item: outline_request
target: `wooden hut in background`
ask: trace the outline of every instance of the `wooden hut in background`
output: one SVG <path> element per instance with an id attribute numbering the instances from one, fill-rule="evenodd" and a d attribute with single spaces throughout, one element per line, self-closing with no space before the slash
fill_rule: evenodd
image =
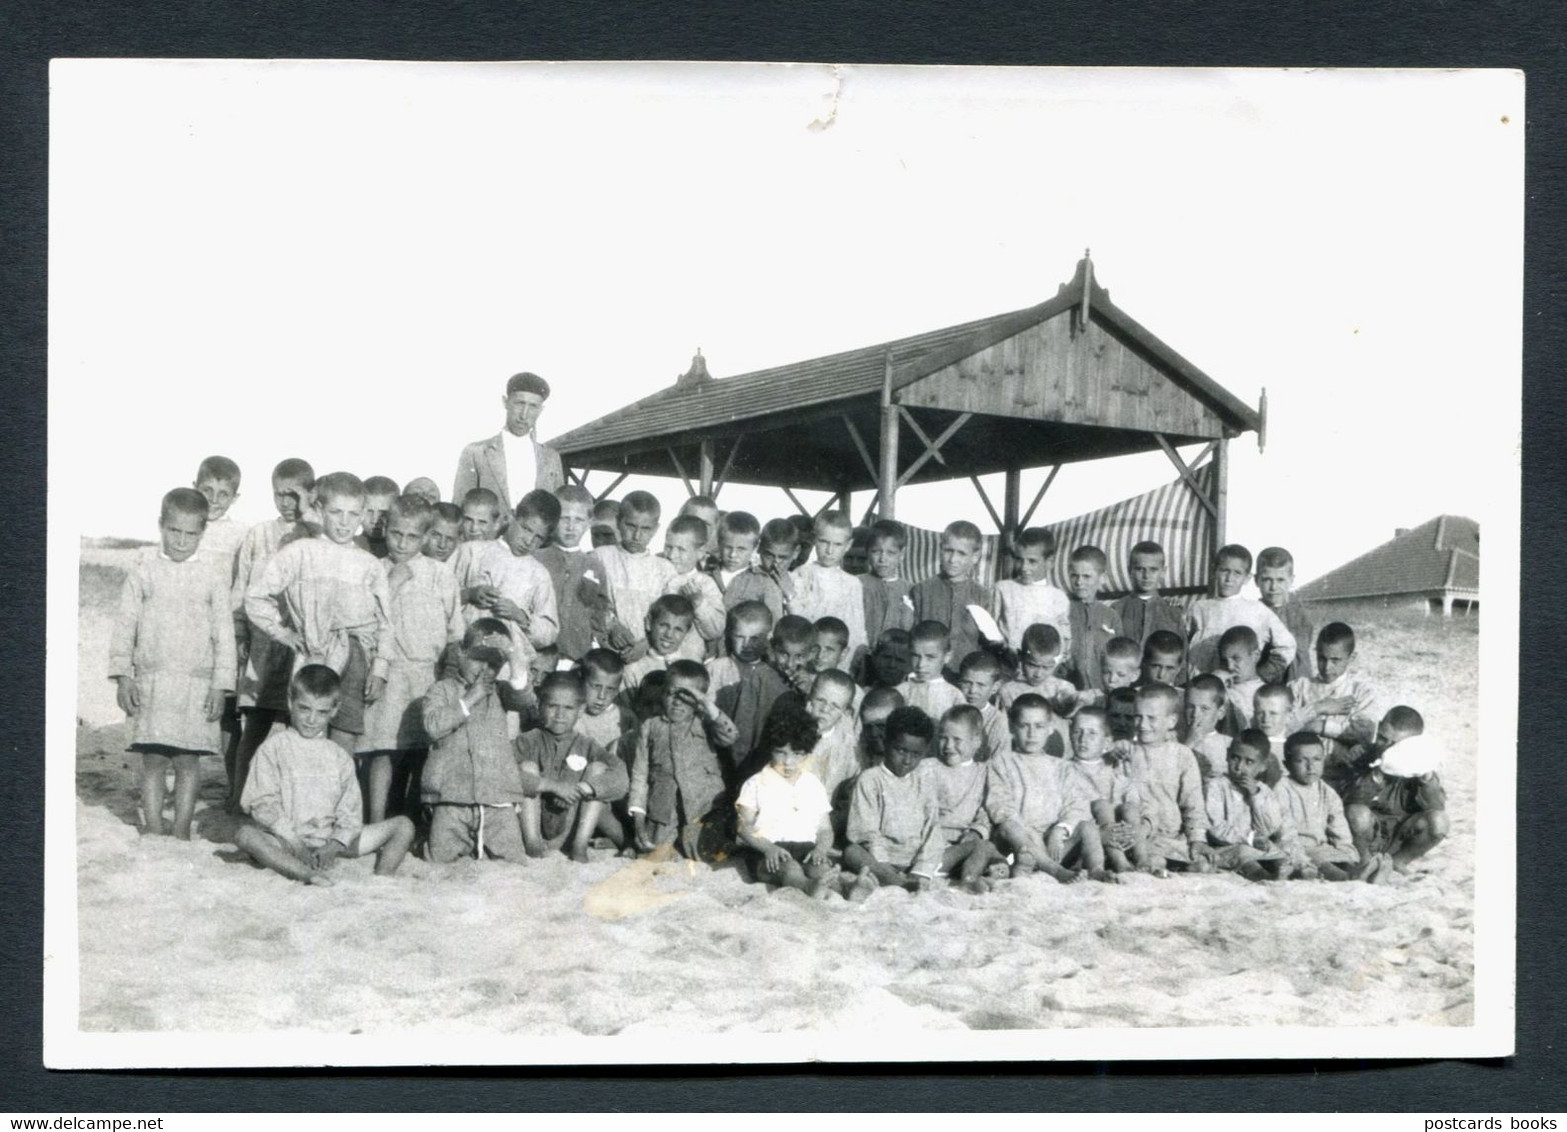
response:
<path id="1" fill-rule="evenodd" d="M 596 469 L 618 476 L 598 497 L 608 496 L 626 475 L 678 476 L 691 494 L 717 495 L 730 481 L 781 487 L 800 511 L 811 514 L 791 488 L 828 491 L 830 505 L 850 510 L 853 491 L 876 492 L 862 519 L 895 517 L 899 487 L 936 480 L 968 477 L 1003 536 L 1028 525 L 1061 465 L 1162 449 L 1207 517 L 1213 551 L 1224 542 L 1229 440 L 1249 431 L 1265 436 L 1265 398 L 1254 411 L 1111 302 L 1086 253 L 1070 282 L 1037 306 L 857 349 L 722 379 L 712 378 L 700 353 L 675 384 L 550 441 L 579 483 Z M 1020 477 L 1029 468 L 1049 468 L 1043 483 L 1024 508 Z M 979 476 L 1003 473 L 1005 489 L 999 509 L 984 490 Z M 1200 444 L 1195 457 L 1178 450 Z"/>

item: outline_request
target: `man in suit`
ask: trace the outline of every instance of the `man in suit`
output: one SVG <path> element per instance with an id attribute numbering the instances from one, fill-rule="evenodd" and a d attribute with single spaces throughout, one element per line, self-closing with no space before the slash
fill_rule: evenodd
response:
<path id="1" fill-rule="evenodd" d="M 498 435 L 466 445 L 460 457 L 451 499 L 460 506 L 469 489 L 483 487 L 495 492 L 509 515 L 519 499 L 532 489 L 553 491 L 565 482 L 559 452 L 534 440 L 533 429 L 550 393 L 548 382 L 534 374 L 525 372 L 514 375 L 508 380 L 504 397 L 505 427 Z"/>

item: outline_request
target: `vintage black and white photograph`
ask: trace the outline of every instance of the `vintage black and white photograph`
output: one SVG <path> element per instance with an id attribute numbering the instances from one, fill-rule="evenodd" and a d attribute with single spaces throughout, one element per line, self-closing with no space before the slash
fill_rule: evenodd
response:
<path id="1" fill-rule="evenodd" d="M 49 261 L 50 486 L 45 1063 L 105 1067 L 1493 1056 L 1512 1052 L 1524 84 L 1518 72 L 1060 69 L 665 63 L 481 64 L 58 59 L 51 69 Z"/>

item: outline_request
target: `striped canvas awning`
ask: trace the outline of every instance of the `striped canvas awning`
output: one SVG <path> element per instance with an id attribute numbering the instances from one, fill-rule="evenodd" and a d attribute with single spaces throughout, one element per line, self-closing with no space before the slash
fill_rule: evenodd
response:
<path id="1" fill-rule="evenodd" d="M 1157 489 L 1080 516 L 1047 525 L 1056 536 L 1058 548 L 1052 580 L 1065 590 L 1070 553 L 1077 547 L 1090 543 L 1104 551 L 1110 564 L 1104 596 L 1131 590 L 1128 563 L 1131 548 L 1142 540 L 1156 541 L 1166 552 L 1165 593 L 1206 593 L 1210 582 L 1212 517 L 1182 480 L 1176 480 Z M 938 573 L 940 532 L 908 526 L 908 541 L 904 561 L 904 575 L 915 583 Z M 992 584 L 1006 567 L 998 536 L 986 535 L 977 577 Z M 1213 493 L 1214 466 L 1210 463 L 1193 472 L 1206 493 Z"/>

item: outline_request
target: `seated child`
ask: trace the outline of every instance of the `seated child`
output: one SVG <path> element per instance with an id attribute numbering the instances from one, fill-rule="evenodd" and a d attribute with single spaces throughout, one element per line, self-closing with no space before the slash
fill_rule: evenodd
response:
<path id="1" fill-rule="evenodd" d="M 1071 630 L 1070 599 L 1050 579 L 1057 548 L 1055 535 L 1045 527 L 1030 527 L 1018 534 L 1012 547 L 1013 577 L 999 581 L 996 588 L 997 619 L 1008 647 L 1016 651 L 1023 651 L 1026 631 L 1035 624 L 1050 626 L 1057 632 L 1060 642 L 1069 642 Z"/>
<path id="2" fill-rule="evenodd" d="M 339 710 L 340 676 L 325 665 L 306 664 L 293 677 L 289 686 L 290 726 L 270 736 L 256 753 L 240 804 L 253 821 L 237 829 L 234 843 L 260 864 L 294 880 L 326 887 L 333 883 L 327 873 L 337 858 L 376 855 L 375 874 L 388 876 L 396 871 L 412 844 L 415 829 L 408 818 L 400 815 L 368 826 L 362 823 L 360 793 L 352 759 L 325 734 Z"/>
<path id="3" fill-rule="evenodd" d="M 251 758 L 275 725 L 286 724 L 288 686 L 293 667 L 293 653 L 252 628 L 244 612 L 244 601 L 250 587 L 272 555 L 289 542 L 311 537 L 316 531 L 304 518 L 311 508 L 315 473 L 306 461 L 290 458 L 279 462 L 272 474 L 273 499 L 279 518 L 253 526 L 246 534 L 237 553 L 231 599 L 234 610 L 238 668 L 237 706 L 242 722 L 242 736 L 230 772 L 229 812 L 238 814 L 241 794 Z"/>
<path id="4" fill-rule="evenodd" d="M 1056 674 L 1063 652 L 1063 641 L 1057 627 L 1037 622 L 1024 631 L 1018 654 L 1018 676 L 1002 685 L 998 698 L 1001 709 L 1007 711 L 1020 695 L 1031 693 L 1043 696 L 1057 714 L 1068 715 L 1077 708 L 1077 689 L 1069 682 Z"/>
<path id="5" fill-rule="evenodd" d="M 1187 610 L 1188 665 L 1191 672 L 1207 672 L 1220 668 L 1219 647 L 1224 632 L 1235 625 L 1251 628 L 1261 648 L 1266 648 L 1275 663 L 1287 666 L 1293 661 L 1297 648 L 1293 635 L 1275 613 L 1261 602 L 1241 595 L 1241 589 L 1251 571 L 1252 555 L 1243 545 L 1231 544 L 1220 549 L 1215 556 L 1214 583 L 1218 597 L 1196 599 Z"/>
<path id="6" fill-rule="evenodd" d="M 1316 640 L 1316 675 L 1298 678 L 1289 685 L 1295 698 L 1295 713 L 1292 723 L 1296 729 L 1314 732 L 1330 741 L 1325 748 L 1332 751 L 1339 745 L 1347 747 L 1372 742 L 1376 733 L 1376 694 L 1371 685 L 1352 669 L 1356 647 L 1354 629 L 1342 622 L 1332 622 L 1324 627 Z"/>
<path id="7" fill-rule="evenodd" d="M 823 617 L 835 617 L 847 625 L 849 658 L 867 648 L 863 586 L 859 577 L 847 573 L 842 566 L 842 560 L 852 540 L 853 526 L 847 515 L 837 511 L 827 511 L 816 518 L 814 525 L 814 559 L 792 572 L 793 594 L 788 601 L 788 611 L 814 622 Z"/>
<path id="8" fill-rule="evenodd" d="M 715 580 L 699 568 L 708 536 L 707 527 L 701 519 L 691 515 L 682 515 L 674 520 L 666 530 L 664 555 L 674 569 L 674 573 L 664 582 L 663 593 L 683 595 L 693 606 L 695 632 L 689 633 L 680 646 L 680 655 L 690 659 L 705 660 L 711 651 L 715 656 L 725 627 L 726 611 L 723 594 Z"/>
<path id="9" fill-rule="evenodd" d="M 626 663 L 623 675 L 624 686 L 628 691 L 637 688 L 648 673 L 654 670 L 667 668 L 672 661 L 679 659 L 697 659 L 686 654 L 682 647 L 692 632 L 696 612 L 691 601 L 682 594 L 670 593 L 659 596 L 649 608 L 644 620 L 645 639 L 631 653 L 636 657 Z"/>
<path id="10" fill-rule="evenodd" d="M 476 487 L 468 491 L 460 502 L 462 517 L 460 525 L 460 541 L 464 543 L 471 542 L 491 542 L 499 537 L 506 524 L 504 508 L 498 496 L 489 489 Z"/>
<path id="11" fill-rule="evenodd" d="M 1289 776 L 1272 787 L 1281 810 L 1294 827 L 1305 861 L 1298 870 L 1303 877 L 1319 876 L 1330 881 L 1347 881 L 1359 871 L 1360 855 L 1354 844 L 1341 799 L 1322 779 L 1325 753 L 1322 737 L 1309 732 L 1296 732 L 1286 739 L 1284 761 Z"/>
<path id="12" fill-rule="evenodd" d="M 220 753 L 224 748 L 220 725 L 226 694 L 234 688 L 237 667 L 233 611 L 228 578 L 198 555 L 208 512 L 207 500 L 193 488 L 176 488 L 162 498 L 159 520 L 160 546 L 142 549 L 126 574 L 110 647 L 108 676 L 117 682 L 117 703 L 130 719 L 130 750 L 143 755 L 140 779 L 144 833 L 167 834 L 163 816 L 166 773 L 172 765 L 175 775 L 174 836 L 189 841 L 200 781 L 199 755 Z"/>
<path id="13" fill-rule="evenodd" d="M 762 729 L 775 703 L 790 687 L 777 668 L 766 662 L 769 635 L 773 628 L 771 615 L 766 605 L 759 601 L 746 601 L 733 606 L 727 614 L 725 655 L 706 662 L 713 698 L 720 710 L 734 722 L 737 737 L 729 749 L 725 766 L 726 780 L 733 784 L 743 782 L 753 768 L 753 752 L 763 752 L 759 746 Z"/>
<path id="14" fill-rule="evenodd" d="M 402 494 L 415 496 L 422 499 L 434 508 L 441 504 L 442 500 L 440 488 L 433 480 L 427 477 L 416 477 L 408 482 L 404 488 Z"/>
<path id="15" fill-rule="evenodd" d="M 1147 855 L 1137 793 L 1127 758 L 1108 758 L 1111 737 L 1106 712 L 1099 708 L 1083 708 L 1073 717 L 1070 729 L 1072 758 L 1067 767 L 1091 798 L 1090 811 L 1099 831 L 1107 868 L 1115 873 L 1147 868 Z"/>
<path id="16" fill-rule="evenodd" d="M 1289 722 L 1294 710 L 1294 700 L 1289 688 L 1281 684 L 1264 684 L 1256 690 L 1253 701 L 1252 725 L 1269 740 L 1269 749 L 1264 759 L 1259 779 L 1270 789 L 1284 778 L 1284 769 L 1276 753 L 1282 751 L 1290 732 Z"/>
<path id="17" fill-rule="evenodd" d="M 939 719 L 952 707 L 963 702 L 963 697 L 956 687 L 945 679 L 944 672 L 950 656 L 949 636 L 946 624 L 933 620 L 921 620 L 911 633 L 911 669 L 908 679 L 897 688 L 908 707 L 919 709 L 932 719 Z"/>
<path id="18" fill-rule="evenodd" d="M 1392 871 L 1405 872 L 1412 862 L 1432 850 L 1448 833 L 1449 821 L 1445 811 L 1445 793 L 1439 778 L 1439 749 L 1424 732 L 1423 719 L 1415 709 L 1400 705 L 1390 710 L 1379 725 L 1376 743 L 1369 753 L 1369 767 L 1344 793 L 1345 815 L 1362 862 L 1360 877 L 1378 884 L 1389 879 Z"/>
<path id="19" fill-rule="evenodd" d="M 907 542 L 907 532 L 903 525 L 891 520 L 879 520 L 870 528 L 867 551 L 868 571 L 858 578 L 863 589 L 865 630 L 867 642 L 879 642 L 884 632 L 890 629 L 908 630 L 913 626 L 912 584 L 902 577 L 903 559 Z"/>
<path id="20" fill-rule="evenodd" d="M 614 500 L 604 499 L 595 503 L 592 511 L 590 531 L 590 543 L 593 551 L 605 546 L 615 546 L 619 541 L 619 529 L 620 503 Z"/>
<path id="21" fill-rule="evenodd" d="M 330 737 L 352 753 L 364 728 L 363 715 L 372 677 L 385 678 L 391 631 L 386 573 L 378 560 L 354 544 L 365 506 L 366 492 L 357 477 L 340 471 L 321 477 L 313 489 L 322 532 L 315 537 L 298 539 L 281 547 L 267 562 L 245 596 L 244 609 L 253 630 L 293 652 L 295 665 L 323 663 L 342 677 L 339 711 L 329 730 Z"/>
<path id="22" fill-rule="evenodd" d="M 493 617 L 506 622 L 511 641 L 510 658 L 518 668 L 537 650 L 553 645 L 560 629 L 553 582 L 546 567 L 533 557 L 533 548 L 548 532 L 559 514 L 558 503 L 548 491 L 532 491 L 519 500 L 513 522 L 505 529 L 503 538 L 462 542 L 453 556 L 453 569 L 464 603 L 464 619 L 470 624 L 479 617 Z"/>
<path id="23" fill-rule="evenodd" d="M 860 758 L 860 745 L 852 699 L 855 687 L 851 679 L 842 670 L 830 669 L 816 674 L 804 710 L 817 722 L 819 734 L 805 767 L 822 782 L 834 804 L 835 811 L 840 813 L 847 809 L 847 787 L 864 767 Z"/>
<path id="24" fill-rule="evenodd" d="M 441 502 L 434 505 L 431 525 L 427 533 L 423 553 L 427 556 L 450 567 L 450 561 L 461 539 L 463 513 L 457 505 L 447 502 Z"/>
<path id="25" fill-rule="evenodd" d="M 1098 546 L 1084 545 L 1076 548 L 1069 557 L 1068 568 L 1070 631 L 1063 638 L 1067 645 L 1069 660 L 1063 675 L 1081 690 L 1103 690 L 1102 651 L 1110 640 L 1122 635 L 1120 621 L 1112 607 L 1097 600 L 1108 570 L 1108 559 Z"/>
<path id="26" fill-rule="evenodd" d="M 1140 684 L 1162 683 L 1179 688 L 1185 684 L 1183 669 L 1184 665 L 1185 646 L 1183 638 L 1175 632 L 1161 629 L 1150 634 L 1146 639 L 1143 647 Z"/>
<path id="27" fill-rule="evenodd" d="M 575 730 L 591 739 L 607 750 L 615 750 L 621 737 L 637 725 L 631 711 L 623 677 L 625 666 L 618 654 L 609 649 L 597 648 L 591 650 L 578 662 L 576 673 L 584 687 L 584 706 L 575 723 Z"/>
<path id="28" fill-rule="evenodd" d="M 861 765 L 867 767 L 879 764 L 885 755 L 886 721 L 893 711 L 905 706 L 901 696 L 894 688 L 878 686 L 867 691 L 862 701 L 859 714 L 860 734 Z"/>
<path id="29" fill-rule="evenodd" d="M 849 811 L 843 867 L 858 874 L 847 896 L 852 903 L 865 900 L 881 885 L 902 887 L 912 892 L 923 892 L 933 885 L 945 847 L 939 824 L 938 800 L 924 777 L 913 772 L 932 747 L 935 729 L 929 717 L 917 708 L 905 707 L 893 711 L 886 721 L 885 755 L 880 765 L 867 769 L 856 778 Z"/>
<path id="30" fill-rule="evenodd" d="M 593 646 L 595 611 L 601 607 L 602 596 L 596 580 L 588 578 L 589 554 L 580 547 L 591 522 L 592 495 L 578 484 L 566 484 L 556 489 L 554 494 L 559 510 L 550 544 L 534 551 L 533 555 L 549 573 L 555 595 L 559 628 L 556 644 L 561 656 L 572 662 L 579 661 Z"/>
<path id="31" fill-rule="evenodd" d="M 1182 643 L 1181 651 L 1184 655 L 1185 614 L 1183 609 L 1160 594 L 1166 563 L 1165 553 L 1159 542 L 1141 541 L 1134 546 L 1129 555 L 1128 571 L 1132 585 L 1132 591 L 1111 606 L 1119 619 L 1121 634 L 1145 646 L 1153 635 L 1160 632 L 1173 632 Z M 1164 679 L 1159 682 L 1174 684 L 1174 679 Z"/>
<path id="32" fill-rule="evenodd" d="M 453 574 L 421 552 L 434 510 L 418 496 L 400 496 L 391 502 L 385 529 L 385 566 L 391 626 L 384 676 L 373 675 L 356 754 L 362 775 L 361 790 L 367 805 L 366 821 L 375 824 L 386 818 L 389 800 L 395 800 L 396 812 L 417 812 L 419 771 L 412 764 L 421 759 L 429 743 L 421 725 L 419 702 L 438 677 L 441 659 L 448 646 L 459 642 L 465 630 L 457 584 Z"/>
<path id="33" fill-rule="evenodd" d="M 665 558 L 652 555 L 649 548 L 660 523 L 661 508 L 656 498 L 645 491 L 632 491 L 621 502 L 617 525 L 618 545 L 596 547 L 589 568 L 602 588 L 603 597 L 596 627 L 598 641 L 630 659 L 637 644 L 637 632 L 646 622 L 651 605 L 664 593 L 665 585 L 675 572 L 675 567 Z"/>
<path id="34" fill-rule="evenodd" d="M 976 650 L 964 658 L 958 670 L 957 688 L 964 702 L 979 711 L 981 719 L 981 742 L 973 757 L 979 762 L 985 762 L 1009 748 L 1011 739 L 1008 716 L 993 702 L 1001 684 L 1003 674 L 1001 664 L 995 654 L 987 650 Z"/>
<path id="35" fill-rule="evenodd" d="M 1208 841 L 1213 850 L 1205 859 L 1194 862 L 1195 871 L 1219 870 L 1232 871 L 1251 881 L 1284 878 L 1297 866 L 1299 851 L 1292 823 L 1287 819 L 1276 794 L 1262 782 L 1262 772 L 1271 754 L 1269 739 L 1260 731 L 1249 727 L 1230 744 L 1226 776 L 1209 779 L 1205 788 Z"/>
<path id="36" fill-rule="evenodd" d="M 939 837 L 944 847 L 940 874 L 957 880 L 968 892 L 978 895 L 992 890 L 984 875 L 988 866 L 1004 860 L 990 837 L 990 822 L 986 812 L 988 775 L 986 766 L 975 758 L 983 741 L 983 724 L 977 709 L 965 703 L 948 710 L 938 727 L 938 758 L 921 760 L 914 773 L 926 779 L 926 785 L 937 801 Z"/>
<path id="37" fill-rule="evenodd" d="M 1168 685 L 1151 685 L 1136 692 L 1136 741 L 1131 764 L 1134 781 L 1141 804 L 1151 868 L 1161 871 L 1167 863 L 1191 864 L 1209 857 L 1205 800 L 1200 770 L 1190 749 L 1173 739 L 1181 704 L 1181 695 Z"/>
<path id="38" fill-rule="evenodd" d="M 767 608 L 773 624 L 784 616 L 784 597 L 776 581 L 754 565 L 762 529 L 754 515 L 743 511 L 731 511 L 724 515 L 718 530 L 718 561 L 716 567 L 710 572 L 722 592 L 726 611 L 731 611 L 739 604 L 749 601 L 759 601 Z"/>
<path id="39" fill-rule="evenodd" d="M 699 552 L 696 568 L 706 575 L 718 565 L 718 549 L 717 534 L 721 513 L 716 501 L 711 496 L 697 495 L 689 498 L 681 505 L 677 518 L 692 517 L 704 524 L 705 540 Z M 722 626 L 720 621 L 719 632 L 721 636 Z"/>
<path id="40" fill-rule="evenodd" d="M 982 640 L 978 625 L 967 607 L 973 605 L 994 614 L 995 597 L 990 586 L 972 577 L 981 560 L 983 539 L 979 529 L 969 521 L 959 520 L 949 524 L 941 535 L 938 573 L 913 586 L 910 594 L 916 626 L 923 622 L 938 622 L 948 628 L 951 653 L 960 658 L 979 648 Z M 929 713 L 938 719 L 951 703 Z"/>
<path id="41" fill-rule="evenodd" d="M 867 671 L 867 687 L 895 689 L 908 679 L 912 666 L 912 639 L 909 630 L 891 628 L 883 631 L 878 638 L 865 667 Z"/>
<path id="42" fill-rule="evenodd" d="M 388 515 L 391 504 L 401 493 L 396 482 L 385 476 L 370 476 L 365 480 L 366 502 L 361 535 L 363 547 L 377 558 L 386 558 L 386 528 Z"/>
<path id="43" fill-rule="evenodd" d="M 1227 772 L 1228 738 L 1216 729 L 1225 715 L 1228 703 L 1228 692 L 1221 678 L 1211 674 L 1204 674 L 1194 678 L 1187 686 L 1184 713 L 1185 725 L 1181 740 L 1194 753 L 1204 782 Z"/>
<path id="44" fill-rule="evenodd" d="M 1237 625 L 1225 631 L 1221 637 L 1218 651 L 1220 666 L 1212 671 L 1227 685 L 1227 714 L 1221 728 L 1234 735 L 1251 726 L 1255 694 L 1264 682 L 1255 671 L 1261 652 L 1257 634 L 1249 626 Z"/>
<path id="45" fill-rule="evenodd" d="M 586 695 L 581 681 L 572 673 L 554 672 L 545 677 L 537 687 L 541 727 L 520 733 L 514 745 L 524 796 L 518 808 L 525 852 L 538 858 L 571 842 L 567 851 L 573 861 L 585 864 L 590 839 L 596 831 L 620 849 L 625 838 L 608 805 L 627 794 L 628 774 L 618 755 L 575 730 Z"/>
<path id="46" fill-rule="evenodd" d="M 628 810 L 633 822 L 633 845 L 643 854 L 678 841 L 679 851 L 690 861 L 702 857 L 704 830 L 721 830 L 725 820 L 726 790 L 718 749 L 732 746 L 737 737 L 735 726 L 708 697 L 709 677 L 702 664 L 680 658 L 669 664 L 661 713 L 640 724 L 631 770 Z"/>
<path id="47" fill-rule="evenodd" d="M 1292 596 L 1293 576 L 1293 557 L 1285 548 L 1268 546 L 1257 555 L 1255 580 L 1261 600 L 1284 624 L 1295 640 L 1296 648 L 1293 660 L 1284 663 L 1271 648 L 1265 650 L 1258 666 L 1259 674 L 1269 682 L 1290 683 L 1298 679 L 1311 679 L 1312 673 L 1311 655 L 1314 625 L 1303 604 Z"/>
<path id="48" fill-rule="evenodd" d="M 851 666 L 848 650 L 848 628 L 839 618 L 827 616 L 818 619 L 813 626 L 814 636 L 807 667 L 813 675 L 833 669 L 848 673 Z M 852 711 L 857 712 L 863 690 L 856 683 L 853 687 L 853 701 L 850 706 Z"/>
<path id="49" fill-rule="evenodd" d="M 757 881 L 793 888 L 819 900 L 831 897 L 836 870 L 829 859 L 833 838 L 828 791 L 809 768 L 810 750 L 817 744 L 818 732 L 814 718 L 796 709 L 785 709 L 769 717 L 759 744 L 769 755 L 769 764 L 744 782 L 737 797 L 738 839 L 747 850 Z"/>
<path id="50" fill-rule="evenodd" d="M 456 660 L 456 674 L 437 681 L 423 698 L 422 722 L 431 744 L 421 779 L 421 796 L 431 815 L 425 855 L 432 862 L 447 863 L 469 855 L 481 860 L 486 856 L 522 864 L 526 856 L 516 809 L 524 797 L 522 778 L 512 750 L 507 712 L 497 693 L 497 675 L 508 662 L 506 640 L 494 634 L 482 618 L 466 629 Z"/>
<path id="51" fill-rule="evenodd" d="M 1093 799 L 1067 761 L 1046 751 L 1046 739 L 1058 725 L 1043 698 L 1031 695 L 1020 696 L 1011 709 L 1012 748 L 992 758 L 987 765 L 987 811 L 999 849 L 1013 852 L 1012 877 L 1042 872 L 1065 884 L 1078 879 L 1077 869 L 1083 869 L 1096 879 L 1108 879 L 1101 841 L 1090 810 Z"/>

